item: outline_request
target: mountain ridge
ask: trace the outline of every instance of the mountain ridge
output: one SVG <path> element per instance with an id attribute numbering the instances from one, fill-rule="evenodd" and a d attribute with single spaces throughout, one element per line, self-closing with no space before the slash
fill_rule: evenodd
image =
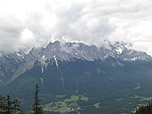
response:
<path id="1" fill-rule="evenodd" d="M 107 47 L 97 47 L 94 45 L 89 45 L 82 43 L 70 42 L 64 43 L 66 44 L 61 44 L 60 41 L 54 41 L 56 42 L 51 42 L 44 48 L 34 48 L 27 54 L 21 51 L 12 53 L 7 55 L 8 54 L 3 54 L 0 58 L 0 67 L 1 65 L 0 74 L 1 78 L 6 76 L 4 74 L 5 71 L 6 73 L 7 66 L 3 71 L 2 66 L 4 66 L 4 62 L 3 61 L 13 64 L 12 62 L 16 63 L 16 67 L 14 69 L 13 65 L 11 68 L 15 70 L 10 74 L 9 78 L 3 79 L 1 79 L 1 81 L 0 85 L 6 85 L 13 81 L 15 79 L 20 75 L 34 67 L 34 65 L 36 61 L 40 62 L 41 66 L 41 70 L 43 74 L 44 70 L 51 61 L 56 59 L 56 61 L 60 60 L 61 61 L 65 61 L 67 62 L 72 61 L 76 59 L 91 61 L 98 60 L 98 59 L 103 61 L 108 58 L 111 57 L 117 59 L 119 59 L 125 61 L 129 61 L 142 60 L 146 61 L 148 60 L 152 60 L 152 57 L 146 53 L 145 52 L 137 51 L 134 50 L 130 48 L 127 48 L 130 46 L 131 48 L 131 44 L 129 44 L 129 45 L 123 42 L 116 42 L 113 44 L 112 44 L 109 42 L 108 41 L 109 46 Z M 3 59 L 8 57 L 8 56 L 11 58 L 11 56 L 15 58 L 14 59 L 7 59 L 5 60 Z M 9 64 L 6 65 L 9 67 Z M 17 63 L 15 62 L 18 61 Z M 5 80 L 4 82 L 2 81 Z"/>

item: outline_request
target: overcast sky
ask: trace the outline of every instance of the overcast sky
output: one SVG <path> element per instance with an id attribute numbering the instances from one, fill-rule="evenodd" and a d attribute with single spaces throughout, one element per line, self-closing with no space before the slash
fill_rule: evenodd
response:
<path id="1" fill-rule="evenodd" d="M 10 52 L 15 50 L 34 47 L 45 46 L 48 42 L 57 40 L 57 39 L 63 42 L 70 41 L 79 41 L 84 42 L 88 44 L 94 44 L 98 46 L 102 46 L 104 40 L 108 40 L 112 42 L 117 41 L 122 41 L 129 42 L 133 43 L 135 49 L 145 51 L 152 55 L 152 0 L 0 0 L 0 51 Z"/>

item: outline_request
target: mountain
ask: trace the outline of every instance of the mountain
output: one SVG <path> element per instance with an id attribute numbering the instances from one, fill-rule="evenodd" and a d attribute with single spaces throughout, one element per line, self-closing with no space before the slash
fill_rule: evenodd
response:
<path id="1" fill-rule="evenodd" d="M 0 56 L 1 66 L 5 66 L 3 70 L 1 70 L 0 75 L 5 78 L 1 78 L 1 85 L 4 85 L 0 88 L 0 92 L 6 95 L 8 94 L 16 98 L 16 97 L 23 100 L 23 110 L 28 112 L 31 108 L 34 88 L 36 83 L 38 83 L 40 87 L 40 95 L 45 111 L 53 111 L 53 113 L 74 113 L 78 112 L 84 114 L 101 114 L 101 112 L 104 114 L 111 114 L 128 113 L 140 103 L 144 103 L 146 99 L 151 99 L 152 90 L 146 89 L 151 87 L 152 76 L 152 65 L 151 56 L 144 52 L 140 52 L 133 49 L 131 45 L 123 42 L 115 42 L 114 44 L 108 43 L 107 47 L 97 47 L 94 45 L 88 45 L 81 43 L 74 43 L 68 42 L 63 44 L 58 41 L 54 42 L 55 43 L 50 42 L 45 48 L 34 48 L 27 54 L 17 52 L 6 55 Z"/>
<path id="2" fill-rule="evenodd" d="M 13 98 L 17 98 L 22 100 L 21 108 L 25 111 L 31 110 L 31 106 L 33 102 L 34 90 L 35 84 L 38 83 L 40 88 L 40 93 L 41 103 L 44 107 L 44 110 L 62 112 L 62 110 L 68 111 L 73 110 L 77 112 L 77 110 L 82 114 L 101 114 L 102 111 L 105 114 L 110 114 L 129 113 L 139 104 L 147 103 L 147 99 L 151 99 L 152 93 L 152 89 L 148 89 L 152 86 L 151 80 L 152 82 L 152 61 L 124 61 L 116 59 L 111 57 L 104 60 L 104 61 L 99 60 L 91 61 L 81 60 L 77 60 L 66 62 L 68 61 L 62 61 L 58 60 L 57 62 L 53 59 L 49 63 L 42 74 L 41 63 L 37 61 L 34 63 L 34 67 L 20 75 L 13 81 L 7 85 L 0 88 L 0 93 L 3 93 L 5 95 L 9 94 Z"/>
<path id="3" fill-rule="evenodd" d="M 21 51 L 16 52 L 7 54 L 1 54 L 0 61 L 0 86 L 1 86 L 9 82 L 9 80 L 16 71 L 17 70 L 19 66 L 22 62 L 24 59 L 25 53 Z"/>
<path id="4" fill-rule="evenodd" d="M 128 44 L 121 42 L 117 42 L 112 45 L 109 41 L 109 45 L 106 49 L 106 47 L 101 47 L 99 48 L 94 45 L 91 45 L 91 46 L 81 43 L 73 43 L 69 42 L 64 44 L 62 44 L 58 41 L 53 42 L 55 43 L 50 42 L 47 46 L 46 48 L 33 48 L 24 58 L 24 59 L 19 65 L 15 72 L 10 79 L 10 82 L 23 73 L 33 68 L 35 62 L 38 61 L 41 63 L 41 67 L 42 73 L 52 59 L 56 60 L 65 61 L 72 61 L 76 59 L 91 61 L 98 60 L 103 60 L 109 57 L 110 57 L 123 60 L 125 61 L 144 60 L 151 60 L 151 56 L 147 54 L 144 52 L 136 51 L 127 47 L 129 47 Z"/>
<path id="5" fill-rule="evenodd" d="M 39 60 L 40 60 L 45 57 L 45 58 L 50 59 L 54 58 L 54 56 L 56 56 L 58 60 L 67 61 L 69 61 L 73 59 L 78 59 L 91 61 L 96 60 L 98 59 L 103 60 L 108 57 L 118 58 L 122 60 L 126 60 L 130 61 L 135 60 L 146 60 L 151 59 L 151 56 L 148 55 L 144 52 L 136 51 L 132 49 L 131 50 L 131 45 L 127 44 L 123 42 L 116 42 L 113 44 L 112 45 L 109 41 L 108 43 L 109 43 L 108 47 L 99 47 L 99 48 L 94 45 L 88 45 L 81 43 L 73 43 L 69 42 L 64 44 L 62 44 L 58 41 L 53 42 L 55 43 L 49 43 L 46 48 L 37 49 L 33 49 L 30 53 L 31 54 L 35 54 L 35 57 Z"/>

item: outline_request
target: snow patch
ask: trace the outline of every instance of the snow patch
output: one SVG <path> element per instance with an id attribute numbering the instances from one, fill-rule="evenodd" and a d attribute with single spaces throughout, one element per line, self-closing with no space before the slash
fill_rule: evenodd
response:
<path id="1" fill-rule="evenodd" d="M 44 54 L 41 58 L 41 72 L 44 73 L 44 68 L 48 68 L 47 67 L 49 63 L 50 62 L 46 62 L 47 59 Z"/>
<path id="2" fill-rule="evenodd" d="M 54 54 L 54 59 L 57 67 L 59 68 L 58 65 L 58 63 L 55 55 Z"/>
<path id="3" fill-rule="evenodd" d="M 46 59 L 44 54 L 41 58 L 42 59 Z"/>
<path id="4" fill-rule="evenodd" d="M 44 80 L 43 82 L 43 78 L 40 78 L 41 84 L 43 84 Z"/>
<path id="5" fill-rule="evenodd" d="M 137 57 L 134 57 L 130 60 L 134 61 L 138 59 Z"/>
<path id="6" fill-rule="evenodd" d="M 24 55 L 19 54 L 21 53 L 16 52 L 16 55 L 22 57 Z"/>
<path id="7" fill-rule="evenodd" d="M 54 56 L 55 63 L 61 75 L 60 80 L 61 78 L 62 85 L 64 88 L 64 79 L 62 73 L 60 69 L 55 55 Z"/>
<path id="8" fill-rule="evenodd" d="M 123 50 L 121 49 L 123 48 L 118 47 L 116 50 L 117 53 L 120 54 L 121 54 Z"/>

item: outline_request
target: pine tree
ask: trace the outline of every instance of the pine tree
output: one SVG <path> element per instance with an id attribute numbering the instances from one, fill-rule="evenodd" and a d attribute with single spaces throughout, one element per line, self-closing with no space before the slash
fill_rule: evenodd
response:
<path id="1" fill-rule="evenodd" d="M 22 112 L 20 109 L 20 104 L 19 106 L 20 101 L 16 99 L 12 102 L 13 106 L 13 110 L 14 114 L 16 114 L 18 112 Z"/>
<path id="2" fill-rule="evenodd" d="M 136 112 L 131 114 L 152 114 L 152 102 L 149 102 L 149 104 L 144 106 L 142 106 L 137 109 L 136 108 Z"/>
<path id="3" fill-rule="evenodd" d="M 38 96 L 39 90 L 38 84 L 36 84 L 35 91 L 34 99 L 33 110 L 33 114 L 43 114 L 43 110 L 40 104 L 40 100 Z"/>
<path id="4" fill-rule="evenodd" d="M 5 111 L 5 107 L 6 109 L 5 102 L 4 104 L 5 98 L 4 97 L 0 95 L 0 113 L 4 113 Z"/>
<path id="5" fill-rule="evenodd" d="M 4 97 L 0 95 L 0 114 L 23 114 L 23 113 L 20 109 L 20 104 L 19 106 L 20 101 L 16 99 L 13 101 L 11 101 L 11 98 L 8 94 L 6 99 L 5 97 Z"/>
<path id="6" fill-rule="evenodd" d="M 11 114 L 12 112 L 12 108 L 13 110 L 12 106 L 12 102 L 11 99 L 9 95 L 7 95 L 6 103 L 7 101 L 6 110 L 6 114 Z"/>

